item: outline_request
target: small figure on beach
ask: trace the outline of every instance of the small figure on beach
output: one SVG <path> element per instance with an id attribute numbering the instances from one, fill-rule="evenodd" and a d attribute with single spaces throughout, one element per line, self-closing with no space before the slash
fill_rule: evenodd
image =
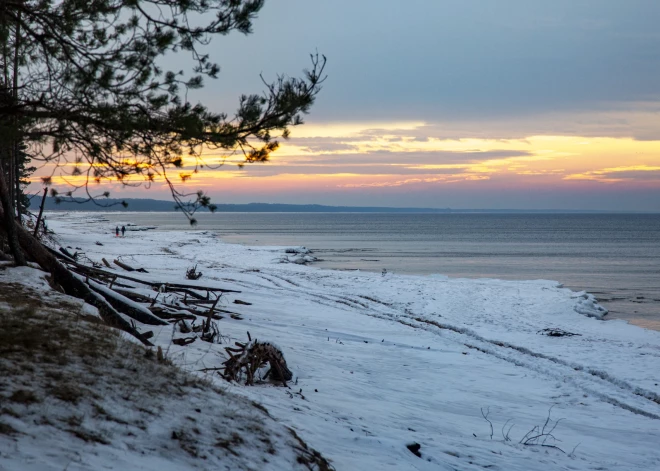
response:
<path id="1" fill-rule="evenodd" d="M 122 238 L 125 234 L 126 229 L 125 226 L 122 226 L 121 230 L 122 234 Z"/>
<path id="2" fill-rule="evenodd" d="M 116 231 L 115 231 L 117 238 L 119 235 L 119 228 L 120 227 L 116 226 Z"/>

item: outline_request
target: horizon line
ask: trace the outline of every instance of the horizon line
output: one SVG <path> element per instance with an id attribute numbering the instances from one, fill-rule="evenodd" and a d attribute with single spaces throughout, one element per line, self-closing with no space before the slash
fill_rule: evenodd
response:
<path id="1" fill-rule="evenodd" d="M 600 209 L 576 209 L 554 208 L 547 209 L 537 208 L 518 209 L 514 208 L 457 208 L 445 207 L 439 208 L 404 206 L 400 207 L 388 206 L 368 206 L 334 205 L 314 203 L 281 203 L 251 202 L 249 203 L 221 203 L 214 205 L 218 207 L 259 206 L 313 207 L 337 209 L 355 209 L 376 210 L 380 212 L 399 212 L 406 211 L 422 213 L 422 212 L 437 213 L 441 212 L 456 213 L 466 212 L 475 213 L 481 212 L 486 213 L 578 213 L 634 214 L 660 214 L 660 211 L 630 210 Z M 165 200 L 150 198 L 106 198 L 99 201 L 136 201 L 174 204 L 174 200 Z M 148 210 L 133 211 L 129 208 L 106 207 L 95 205 L 95 211 L 99 211 L 144 212 L 151 212 Z M 49 207 L 48 211 L 89 211 L 89 208 L 66 208 L 58 209 Z M 56 204 L 58 206 L 64 204 L 96 204 L 90 201 L 81 202 L 73 201 L 64 201 Z M 33 198 L 41 198 L 41 194 L 33 194 Z M 356 212 L 375 212 L 373 211 L 352 211 Z M 220 209 L 214 212 L 225 212 Z M 203 212 L 209 212 L 205 207 Z M 157 212 L 167 212 L 165 209 Z M 178 211 L 172 207 L 173 212 Z M 51 201 L 54 197 L 48 197 Z"/>

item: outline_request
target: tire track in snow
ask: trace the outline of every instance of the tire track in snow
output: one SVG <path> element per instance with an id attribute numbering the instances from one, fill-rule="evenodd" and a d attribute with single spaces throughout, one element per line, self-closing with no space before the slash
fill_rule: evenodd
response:
<path id="1" fill-rule="evenodd" d="M 569 381 L 578 388 L 595 396 L 604 401 L 634 413 L 655 419 L 660 419 L 660 415 L 638 407 L 632 406 L 600 391 L 589 387 L 573 379 L 570 375 L 576 372 L 592 383 L 598 384 L 595 378 L 607 383 L 606 387 L 614 384 L 624 394 L 631 394 L 660 405 L 658 397 L 655 393 L 645 390 L 613 377 L 606 373 L 580 365 L 572 365 L 559 359 L 502 341 L 487 339 L 468 329 L 440 323 L 418 317 L 411 317 L 404 313 L 397 318 L 386 317 L 413 328 L 421 328 L 432 333 L 434 329 L 423 326 L 425 325 L 457 334 L 470 337 L 474 340 L 488 344 L 490 348 L 467 343 L 462 343 L 466 346 L 522 367 L 562 380 Z M 556 372 L 541 365 L 526 362 L 498 352 L 499 349 L 510 349 L 520 354 L 524 357 L 531 357 L 546 361 L 563 368 L 571 368 L 571 372 L 567 373 L 563 371 Z"/>
<path id="2" fill-rule="evenodd" d="M 624 381 L 615 378 L 605 373 L 578 365 L 573 366 L 567 362 L 550 356 L 504 342 L 487 339 L 469 330 L 420 318 L 413 318 L 415 321 L 430 325 L 443 330 L 448 330 L 460 334 L 469 336 L 481 342 L 487 343 L 493 346 L 512 349 L 522 354 L 551 362 L 557 365 L 567 367 L 579 373 L 586 373 L 602 380 L 623 390 L 660 405 L 658 397 L 655 393 L 635 387 Z M 577 387 L 605 401 L 634 413 L 655 419 L 660 419 L 660 415 L 629 405 L 601 392 L 584 386 L 565 374 L 552 372 L 546 368 L 540 369 L 535 365 L 527 364 L 502 354 L 493 349 L 489 349 L 466 343 L 466 347 L 474 349 L 524 367 L 565 380 L 568 380 Z M 399 320 L 402 324 L 419 329 L 419 326 Z"/>
<path id="3" fill-rule="evenodd" d="M 273 284 L 272 289 L 294 292 L 299 296 L 305 297 L 318 304 L 339 308 L 338 304 L 351 308 L 355 312 L 386 320 L 394 321 L 412 328 L 422 329 L 437 334 L 439 329 L 460 336 L 451 340 L 500 359 L 528 369 L 552 378 L 570 382 L 577 388 L 615 406 L 636 414 L 660 420 L 658 413 L 648 411 L 643 406 L 637 407 L 623 401 L 633 399 L 630 395 L 649 402 L 654 405 L 660 405 L 660 396 L 653 392 L 630 384 L 611 375 L 604 371 L 578 364 L 573 364 L 561 359 L 523 347 L 499 340 L 488 339 L 465 327 L 456 326 L 427 319 L 415 314 L 407 308 L 400 308 L 371 296 L 357 295 L 353 296 L 339 295 L 330 292 L 318 293 L 320 286 L 309 280 L 315 286 L 304 286 L 272 273 L 257 275 Z M 623 398 L 616 398 L 597 389 L 615 386 Z M 571 377 L 578 374 L 580 379 L 594 385 L 591 386 Z M 470 337 L 472 343 L 468 343 L 459 337 Z M 377 304 L 377 308 L 369 305 L 365 301 Z M 289 286 L 281 284 L 273 279 L 286 282 Z M 340 285 L 331 288 L 342 289 Z M 508 355 L 502 352 L 507 351 Z"/>
<path id="4" fill-rule="evenodd" d="M 510 349 L 520 354 L 524 357 L 532 357 L 552 363 L 556 366 L 571 368 L 572 372 L 576 372 L 589 382 L 599 384 L 592 378 L 596 378 L 609 384 L 603 386 L 613 385 L 620 389 L 625 394 L 629 393 L 657 404 L 660 404 L 657 394 L 631 385 L 604 372 L 579 365 L 574 366 L 562 360 L 522 347 L 496 340 L 487 339 L 468 329 L 412 316 L 405 312 L 399 312 L 394 317 L 389 314 L 379 315 L 365 312 L 365 314 L 375 317 L 392 320 L 406 326 L 433 332 L 437 329 L 444 330 L 463 336 L 468 336 L 479 342 L 487 343 L 489 347 L 497 347 L 495 349 L 462 342 L 461 340 L 449 339 L 486 354 L 556 379 L 567 381 L 574 385 L 575 387 L 596 397 L 603 401 L 633 413 L 654 419 L 660 419 L 660 415 L 628 404 L 619 399 L 613 397 L 579 382 L 572 378 L 564 371 L 554 371 L 541 365 L 526 362 L 496 351 L 502 349 Z"/>
<path id="5" fill-rule="evenodd" d="M 631 405 L 571 378 L 571 374 L 580 374 L 581 378 L 595 384 L 602 382 L 615 386 L 625 395 L 631 394 L 656 404 L 660 404 L 660 397 L 654 393 L 632 385 L 605 372 L 577 364 L 573 364 L 557 358 L 506 342 L 488 339 L 465 327 L 459 327 L 423 318 L 415 315 L 407 309 L 400 310 L 382 301 L 374 301 L 395 313 L 391 314 L 369 308 L 363 308 L 363 313 L 375 317 L 393 320 L 412 328 L 422 328 L 433 333 L 434 329 L 424 328 L 424 325 L 470 337 L 474 340 L 487 344 L 491 348 L 475 345 L 465 345 L 514 364 L 543 374 L 558 379 L 569 381 L 579 389 L 589 393 L 606 402 L 628 411 L 654 419 L 660 419 L 660 415 Z M 524 357 L 529 357 L 551 363 L 550 368 L 559 367 L 561 371 L 568 367 L 571 372 L 562 371 L 558 372 L 538 364 L 529 363 L 496 351 L 502 349 L 511 350 Z M 327 295 L 320 295 L 308 293 L 325 300 L 343 304 L 353 305 L 359 309 L 363 305 L 347 296 Z"/>
<path id="6" fill-rule="evenodd" d="M 660 405 L 660 397 L 656 393 L 633 386 L 626 382 L 610 375 L 606 372 L 563 360 L 558 358 L 531 350 L 527 348 L 514 345 L 508 342 L 487 339 L 467 329 L 462 328 L 440 323 L 436 321 L 426 319 L 419 317 L 415 317 L 414 320 L 424 323 L 433 325 L 441 329 L 445 329 L 472 336 L 478 340 L 497 346 L 515 350 L 523 354 L 550 361 L 557 364 L 568 367 L 576 371 L 584 372 L 610 383 L 620 388 L 625 389 L 640 397 L 647 399 Z"/>
<path id="7" fill-rule="evenodd" d="M 269 276 L 285 282 L 293 286 L 297 287 L 301 287 L 301 285 L 281 276 L 273 274 L 274 273 L 269 273 Z M 267 279 L 269 279 L 264 276 L 262 276 L 262 278 Z M 268 280 L 272 282 L 274 281 L 270 280 Z"/>
<path id="8" fill-rule="evenodd" d="M 611 375 L 605 371 L 575 363 L 566 361 L 556 357 L 542 353 L 504 341 L 488 339 L 465 327 L 458 327 L 448 324 L 416 316 L 408 308 L 398 309 L 391 304 L 372 298 L 373 297 L 357 296 L 364 298 L 397 311 L 404 316 L 409 316 L 418 322 L 434 325 L 439 328 L 453 331 L 457 333 L 471 336 L 479 340 L 493 345 L 499 347 L 515 350 L 523 354 L 545 360 L 570 368 L 575 371 L 582 372 L 598 378 L 617 387 L 628 391 L 635 395 L 643 398 L 660 405 L 660 396 L 656 393 L 631 384 L 625 381 Z"/>
<path id="9" fill-rule="evenodd" d="M 266 289 L 273 289 L 273 286 L 262 285 L 262 284 L 252 282 L 243 280 L 238 280 L 230 278 L 221 278 L 209 276 L 207 279 L 218 281 L 224 281 L 241 287 L 255 289 L 253 288 Z"/>

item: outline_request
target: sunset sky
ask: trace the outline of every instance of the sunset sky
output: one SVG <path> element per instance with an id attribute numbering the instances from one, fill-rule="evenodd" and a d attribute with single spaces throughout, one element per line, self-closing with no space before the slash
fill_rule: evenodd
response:
<path id="1" fill-rule="evenodd" d="M 660 2 L 653 0 L 268 0 L 250 36 L 233 35 L 215 40 L 209 51 L 222 68 L 219 80 L 211 81 L 192 97 L 219 111 L 235 110 L 238 94 L 261 91 L 259 73 L 272 80 L 278 73 L 296 75 L 309 64 L 308 54 L 317 51 L 328 56 L 328 80 L 304 126 L 292 129 L 292 137 L 275 154 L 270 163 L 235 167 L 236 156 L 206 156 L 216 162 L 228 157 L 224 167 L 195 175 L 186 187 L 205 190 L 218 203 L 274 202 L 411 207 L 644 210 L 660 212 L 660 29 Z M 115 197 L 168 198 L 160 184 L 148 190 L 109 187 Z"/>

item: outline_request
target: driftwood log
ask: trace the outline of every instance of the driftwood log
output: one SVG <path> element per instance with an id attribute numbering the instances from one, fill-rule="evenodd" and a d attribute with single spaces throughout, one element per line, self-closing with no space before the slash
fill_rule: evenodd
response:
<path id="1" fill-rule="evenodd" d="M 131 272 L 135 271 L 135 269 L 126 264 L 122 263 L 116 259 L 112 261 L 114 262 L 113 263 L 127 271 Z"/>
<path id="2" fill-rule="evenodd" d="M 197 320 L 197 315 L 193 314 L 189 314 L 173 311 L 169 309 L 156 305 L 156 306 L 149 307 L 149 310 L 157 316 L 162 319 L 176 320 L 177 321 L 182 319 L 191 320 Z"/>
<path id="3" fill-rule="evenodd" d="M 116 288 L 111 288 L 116 292 L 123 295 L 128 298 L 134 301 L 144 303 L 148 303 L 148 304 L 152 303 L 153 299 L 148 296 L 137 293 L 132 291 L 128 289 L 123 289 L 122 287 Z M 119 286 L 119 284 L 115 284 L 115 286 Z"/>
<path id="4" fill-rule="evenodd" d="M 269 377 L 276 381 L 281 381 L 286 387 L 286 382 L 292 379 L 293 375 L 289 369 L 283 354 L 276 346 L 269 342 L 260 342 L 257 340 L 252 341 L 248 332 L 249 342 L 245 343 L 235 342 L 236 348 L 224 347 L 230 358 L 223 363 L 224 367 L 223 377 L 230 381 L 238 381 L 245 375 L 245 385 L 254 385 L 255 374 L 261 368 L 269 364 L 270 368 L 263 377 L 265 378 Z"/>
<path id="5" fill-rule="evenodd" d="M 153 289 L 158 290 L 162 290 L 165 292 L 181 292 L 186 293 L 192 297 L 202 300 L 209 300 L 208 292 L 233 293 L 241 293 L 241 291 L 206 286 L 185 284 L 161 282 L 157 281 L 149 281 L 115 272 L 111 272 L 101 268 L 91 267 L 82 264 L 73 259 L 62 257 L 61 254 L 46 248 L 51 251 L 53 255 L 61 257 L 67 263 L 71 265 L 81 272 L 96 276 L 106 276 L 110 278 L 118 278 L 149 286 Z M 190 290 L 207 291 L 207 296 L 205 297 Z"/>
<path id="6" fill-rule="evenodd" d="M 75 261 L 76 259 L 77 253 L 75 254 L 71 254 L 66 248 L 60 247 L 59 249 L 61 253 L 65 255 L 68 259 L 73 260 Z"/>
<path id="7" fill-rule="evenodd" d="M 142 323 L 150 325 L 168 325 L 168 323 L 156 316 L 146 308 L 136 303 L 119 293 L 88 278 L 87 284 L 96 292 L 105 298 L 107 302 L 111 304 L 117 310 Z"/>
<path id="8" fill-rule="evenodd" d="M 581 336 L 581 334 L 574 333 L 557 328 L 546 328 L 538 331 L 537 334 L 544 335 L 552 337 L 562 337 Z"/>

